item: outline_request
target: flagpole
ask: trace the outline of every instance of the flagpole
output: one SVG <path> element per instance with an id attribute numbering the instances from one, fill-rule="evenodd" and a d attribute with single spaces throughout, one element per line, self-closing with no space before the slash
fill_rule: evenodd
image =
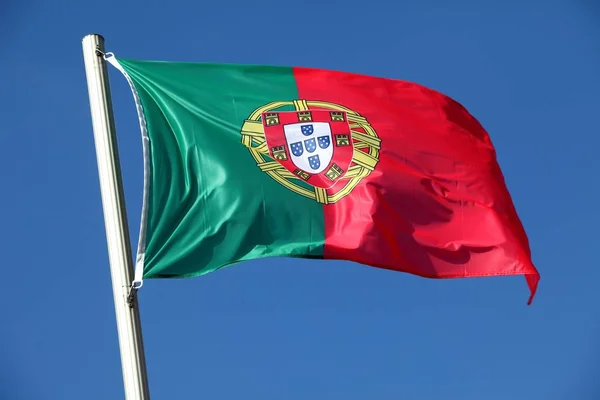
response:
<path id="1" fill-rule="evenodd" d="M 83 37 L 82 44 L 96 152 L 108 250 L 120 352 L 125 395 L 126 400 L 149 400 L 149 392 L 139 311 L 135 290 L 130 293 L 130 287 L 133 280 L 133 266 L 118 151 L 106 61 L 103 57 L 104 51 L 104 38 L 96 33 Z"/>

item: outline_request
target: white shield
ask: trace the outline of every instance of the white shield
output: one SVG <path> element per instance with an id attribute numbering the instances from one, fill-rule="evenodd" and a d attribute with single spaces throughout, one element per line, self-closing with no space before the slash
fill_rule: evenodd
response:
<path id="1" fill-rule="evenodd" d="M 318 174 L 327 168 L 333 156 L 333 148 L 331 130 L 329 123 L 325 122 L 308 122 L 285 125 L 284 132 L 292 162 L 300 169 L 311 174 Z"/>

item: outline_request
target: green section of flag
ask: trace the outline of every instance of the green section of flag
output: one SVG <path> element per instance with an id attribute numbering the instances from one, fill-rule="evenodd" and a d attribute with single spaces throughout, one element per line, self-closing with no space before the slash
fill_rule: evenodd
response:
<path id="1" fill-rule="evenodd" d="M 292 68 L 160 62 L 118 59 L 134 82 L 142 103 L 148 128 L 150 167 L 144 277 L 179 277 L 200 275 L 238 261 L 270 256 L 322 257 L 324 242 L 324 224 L 322 206 L 315 201 L 290 191 L 258 168 L 247 147 L 242 143 L 240 130 L 245 120 L 256 108 L 274 101 L 293 101 L 298 96 Z"/>

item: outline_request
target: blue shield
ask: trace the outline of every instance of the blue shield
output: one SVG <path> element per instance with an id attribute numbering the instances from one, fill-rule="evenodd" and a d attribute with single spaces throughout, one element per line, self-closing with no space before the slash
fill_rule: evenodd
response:
<path id="1" fill-rule="evenodd" d="M 328 148 L 331 142 L 330 137 L 328 136 L 322 136 L 318 137 L 318 142 L 319 146 L 321 149 L 325 149 Z"/>
<path id="2" fill-rule="evenodd" d="M 314 129 L 313 125 L 302 125 L 301 127 L 301 131 L 304 136 L 309 136 L 313 134 L 314 133 Z"/>
<path id="3" fill-rule="evenodd" d="M 319 169 L 320 165 L 321 165 L 319 155 L 316 155 L 308 157 L 308 159 L 310 166 L 313 170 L 315 170 Z"/>
<path id="4" fill-rule="evenodd" d="M 304 144 L 306 149 L 309 153 L 313 153 L 316 149 L 316 142 L 315 138 L 311 138 L 304 141 Z"/>
<path id="5" fill-rule="evenodd" d="M 304 151 L 303 147 L 302 142 L 291 143 L 291 150 L 293 154 L 297 157 L 299 157 L 302 155 Z"/>

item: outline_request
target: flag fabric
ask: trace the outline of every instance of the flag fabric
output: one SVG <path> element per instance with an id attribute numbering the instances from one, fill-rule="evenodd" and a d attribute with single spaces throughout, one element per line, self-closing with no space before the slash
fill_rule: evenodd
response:
<path id="1" fill-rule="evenodd" d="M 532 262 L 528 240 L 505 183 L 491 139 L 480 123 L 458 102 L 438 92 L 415 83 L 336 71 L 291 67 L 172 62 L 108 58 L 130 81 L 137 103 L 144 141 L 145 175 L 144 202 L 137 265 L 139 278 L 195 277 L 241 261 L 273 256 L 340 260 L 432 278 L 454 278 L 511 275 L 524 275 L 530 289 L 530 305 L 540 277 Z"/>

